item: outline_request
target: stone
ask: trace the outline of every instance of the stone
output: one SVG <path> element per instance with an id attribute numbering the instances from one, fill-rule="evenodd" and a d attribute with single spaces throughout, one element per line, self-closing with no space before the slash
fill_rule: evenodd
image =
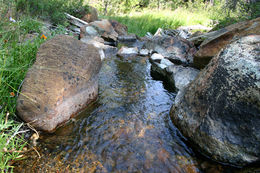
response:
<path id="1" fill-rule="evenodd" d="M 226 27 L 217 31 L 212 32 L 214 33 L 209 33 L 205 35 L 201 36 L 200 35 L 197 39 L 201 38 L 203 41 L 200 46 L 200 49 L 194 55 L 194 65 L 198 68 L 203 68 L 209 63 L 210 59 L 216 55 L 223 48 L 230 43 L 233 39 L 242 37 L 247 35 L 254 34 L 260 34 L 260 17 L 257 18 L 252 20 L 240 22 Z M 192 39 L 195 41 L 195 38 Z"/>
<path id="2" fill-rule="evenodd" d="M 138 48 L 136 47 L 131 48 L 125 47 L 124 46 L 118 51 L 117 55 L 121 57 L 128 57 L 137 56 L 138 54 Z"/>
<path id="3" fill-rule="evenodd" d="M 89 6 L 89 10 L 87 14 L 86 14 L 80 19 L 82 20 L 89 23 L 92 22 L 99 20 L 98 19 L 98 13 L 96 9 L 97 8 L 95 8 L 91 6 Z"/>
<path id="4" fill-rule="evenodd" d="M 147 49 L 142 49 L 139 51 L 139 55 L 144 56 L 148 56 L 149 54 L 149 50 Z"/>
<path id="5" fill-rule="evenodd" d="M 165 80 L 167 75 L 167 73 L 165 69 L 168 67 L 166 65 L 155 62 L 153 62 L 151 66 L 151 71 L 152 77 L 158 80 Z"/>
<path id="6" fill-rule="evenodd" d="M 98 29 L 96 29 L 92 26 L 87 26 L 85 29 L 87 35 L 95 37 L 95 36 L 99 36 L 99 34 L 97 30 Z"/>
<path id="7" fill-rule="evenodd" d="M 112 46 L 106 45 L 105 46 L 105 42 L 103 38 L 97 37 L 86 36 L 82 38 L 81 37 L 80 41 L 84 42 L 84 43 L 93 45 L 94 46 L 99 49 L 99 51 L 101 58 L 102 62 L 105 58 L 106 57 L 108 57 L 116 55 L 117 51 L 117 48 Z"/>
<path id="8" fill-rule="evenodd" d="M 164 56 L 160 54 L 156 53 L 152 54 L 152 56 L 150 58 L 151 61 L 155 62 L 159 62 L 159 64 L 161 60 L 164 59 Z"/>
<path id="9" fill-rule="evenodd" d="M 17 103 L 17 113 L 25 122 L 29 123 L 37 129 L 48 132 L 52 132 L 59 126 L 66 122 L 93 101 L 95 101 L 98 95 L 98 75 L 101 65 L 101 60 L 98 51 L 94 46 L 86 44 L 70 36 L 63 35 L 59 35 L 47 41 L 41 45 L 37 53 L 36 61 L 28 71 L 26 77 L 22 86 L 21 93 L 18 98 Z"/>
<path id="10" fill-rule="evenodd" d="M 179 90 L 181 90 L 188 86 L 197 76 L 199 72 L 200 71 L 191 67 L 185 67 L 181 66 L 171 65 L 166 68 L 166 70 L 168 77 L 167 77 L 170 82 L 171 85 L 175 88 Z"/>
<path id="11" fill-rule="evenodd" d="M 182 133 L 193 145 L 201 153 L 216 161 L 237 166 L 244 166 L 259 161 L 260 153 L 260 89 L 260 35 L 249 35 L 233 42 L 215 56 L 206 67 L 199 73 L 198 77 L 185 88 L 183 92 L 179 94 L 177 99 L 171 109 L 170 114 L 173 122 Z"/>
<path id="12" fill-rule="evenodd" d="M 129 35 L 122 35 L 118 37 L 118 41 L 125 42 L 134 42 L 138 39 L 137 38 L 135 34 L 131 34 Z"/>
<path id="13" fill-rule="evenodd" d="M 117 32 L 119 36 L 129 35 L 128 34 L 128 30 L 127 26 L 122 24 L 115 20 L 109 20 L 109 21 L 113 27 L 115 31 L 116 32 Z"/>
<path id="14" fill-rule="evenodd" d="M 160 63 L 165 65 L 168 66 L 166 67 L 171 66 L 175 64 L 173 63 L 169 60 L 165 58 L 161 60 Z"/>
<path id="15" fill-rule="evenodd" d="M 87 25 L 82 26 L 80 29 L 80 38 L 82 38 L 86 36 L 98 36 L 102 37 L 105 41 L 112 42 L 116 42 L 118 37 L 118 35 L 115 31 L 113 27 L 109 21 L 105 19 L 104 19 L 100 21 L 95 21 L 90 23 Z"/>
<path id="16" fill-rule="evenodd" d="M 179 64 L 192 65 L 193 63 L 193 55 L 196 51 L 196 49 L 191 42 L 187 41 L 187 40 L 177 36 L 174 37 L 165 35 L 167 36 L 155 36 L 151 39 L 147 39 L 145 46 L 147 49 L 152 50 L 162 55 L 166 58 L 173 62 L 175 64 Z"/>

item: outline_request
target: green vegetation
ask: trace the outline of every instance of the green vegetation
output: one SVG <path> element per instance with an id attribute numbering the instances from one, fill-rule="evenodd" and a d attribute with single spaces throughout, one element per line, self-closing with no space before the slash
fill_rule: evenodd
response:
<path id="1" fill-rule="evenodd" d="M 29 33 L 40 33 L 41 24 L 34 20 L 28 18 L 24 18 L 23 20 L 12 23 L 2 20 L 0 23 L 0 91 L 0 105 L 1 109 L 0 116 L 0 170 L 9 169 L 11 168 L 8 162 L 12 160 L 16 159 L 20 157 L 18 151 L 22 149 L 25 144 L 22 137 L 18 132 L 23 125 L 21 122 L 16 122 L 17 118 L 15 114 L 17 94 L 20 86 L 25 76 L 27 69 L 31 66 L 34 61 L 37 50 L 39 46 L 43 41 L 40 37 L 35 37 L 34 40 L 23 41 Z"/>
<path id="2" fill-rule="evenodd" d="M 176 29 L 180 26 L 194 25 L 199 24 L 206 26 L 210 26 L 212 21 L 209 17 L 207 12 L 202 11 L 200 12 L 190 12 L 189 10 L 180 8 L 181 9 L 176 9 L 175 11 L 165 10 L 157 12 L 157 11 L 146 10 L 142 12 L 133 12 L 127 15 L 117 16 L 106 16 L 103 18 L 107 18 L 116 20 L 128 26 L 128 30 L 130 33 L 134 33 L 140 36 L 144 36 L 147 32 L 152 32 L 150 33 L 154 34 L 158 28 L 172 29 Z"/>
<path id="3" fill-rule="evenodd" d="M 140 36 L 144 36 L 148 32 L 154 33 L 158 28 L 171 29 L 175 29 L 180 26 L 184 26 L 200 24 L 205 26 L 214 27 L 215 30 L 234 23 L 244 20 L 255 18 L 260 15 L 260 2 L 249 3 L 245 3 L 245 1 L 239 0 L 231 0 L 223 1 L 217 0 L 209 2 L 205 1 L 195 0 L 191 2 L 187 1 L 176 0 L 174 1 L 170 0 L 166 1 L 154 0 L 147 0 L 145 5 L 143 5 L 144 1 L 130 1 L 133 3 L 130 3 L 131 8 L 125 8 L 125 1 L 112 0 L 108 0 L 99 3 L 93 4 L 104 13 L 103 18 L 115 19 L 124 24 L 127 25 L 130 33 L 134 33 Z M 107 8 L 105 2 L 109 2 L 109 6 L 107 3 Z"/>
<path id="4" fill-rule="evenodd" d="M 25 125 L 16 115 L 16 100 L 22 83 L 28 69 L 34 62 L 38 48 L 45 40 L 41 37 L 43 28 L 43 24 L 37 20 L 27 16 L 28 17 L 21 16 L 14 22 L 10 22 L 8 19 L 10 12 L 14 4 L 9 1 L 9 3 L 0 1 L 0 42 L 0 172 L 8 172 L 12 170 L 11 162 L 22 158 L 22 149 L 27 143 L 22 136 L 29 130 L 23 130 Z M 57 29 L 48 35 L 51 37 L 57 34 L 65 33 L 65 30 L 63 26 L 58 25 Z"/>
<path id="5" fill-rule="evenodd" d="M 84 16 L 89 10 L 89 6 L 88 5 L 84 5 L 84 0 L 17 0 L 17 3 L 15 4 L 17 12 L 20 13 L 27 14 L 33 16 L 37 16 L 43 19 L 48 19 L 52 21 L 53 23 L 58 24 L 65 24 L 66 22 L 65 14 L 64 13 L 66 12 L 72 15 L 80 18 Z"/>

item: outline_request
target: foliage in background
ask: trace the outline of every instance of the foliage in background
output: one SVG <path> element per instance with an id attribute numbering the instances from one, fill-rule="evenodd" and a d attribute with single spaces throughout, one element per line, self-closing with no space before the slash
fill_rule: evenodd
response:
<path id="1" fill-rule="evenodd" d="M 84 0 L 17 0 L 16 7 L 17 12 L 20 13 L 27 14 L 33 16 L 37 16 L 43 19 L 50 19 L 53 23 L 58 24 L 65 24 L 66 21 L 65 12 L 70 14 L 79 18 L 83 17 L 89 10 L 89 6 L 84 4 Z"/>
<path id="2" fill-rule="evenodd" d="M 173 11 L 168 10 L 158 11 L 160 12 L 150 10 L 146 10 L 142 12 L 132 12 L 131 14 L 119 16 L 107 16 L 103 18 L 106 18 L 113 19 L 118 21 L 128 26 L 128 30 L 130 33 L 134 33 L 140 36 L 144 36 L 147 32 L 151 32 L 153 35 L 157 30 L 158 28 L 173 29 L 177 29 L 179 26 L 192 25 L 200 24 L 205 26 L 209 26 L 212 22 L 208 16 L 208 13 L 203 11 L 198 11 L 190 12 L 189 10 L 180 8 Z"/>
<path id="3" fill-rule="evenodd" d="M 97 0 L 91 1 L 89 0 L 88 3 L 96 7 L 100 12 L 102 14 L 108 18 L 116 19 L 125 24 L 129 27 L 130 32 L 136 33 L 140 35 L 144 35 L 144 33 L 148 31 L 154 33 L 157 28 L 161 27 L 174 29 L 180 25 L 203 24 L 207 26 L 213 26 L 217 29 L 243 20 L 252 19 L 260 16 L 260 1 L 254 0 L 146 0 L 142 1 L 134 0 Z M 139 31 L 143 29 L 144 31 Z"/>

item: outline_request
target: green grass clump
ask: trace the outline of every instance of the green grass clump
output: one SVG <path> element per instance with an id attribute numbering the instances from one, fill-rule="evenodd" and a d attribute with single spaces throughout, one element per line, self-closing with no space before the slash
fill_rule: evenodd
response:
<path id="1" fill-rule="evenodd" d="M 16 101 L 21 86 L 29 67 L 31 67 L 35 60 L 37 51 L 39 47 L 45 40 L 41 37 L 43 28 L 43 24 L 40 22 L 31 18 L 23 17 L 20 20 L 14 23 L 5 20 L 0 21 L 0 172 L 7 172 L 12 171 L 11 162 L 21 158 L 20 152 L 26 144 L 23 138 L 21 128 L 24 124 L 19 119 L 16 114 Z M 56 30 L 48 34 L 49 35 L 48 39 L 58 34 L 64 34 L 66 31 L 63 26 L 58 26 Z"/>
<path id="2" fill-rule="evenodd" d="M 13 23 L 6 21 L 1 21 L 0 24 L 0 170 L 4 171 L 11 170 L 10 161 L 18 159 L 21 155 L 16 151 L 21 151 L 26 143 L 23 139 L 23 136 L 18 132 L 24 123 L 18 121 L 15 113 L 16 109 L 16 101 L 19 88 L 26 74 L 27 70 L 33 63 L 35 59 L 37 50 L 40 45 L 44 40 L 40 39 L 40 35 L 31 40 L 24 41 L 28 35 L 28 33 L 36 33 L 40 34 L 41 30 L 41 24 L 35 20 L 27 18 L 25 18 L 20 21 Z"/>
<path id="3" fill-rule="evenodd" d="M 144 36 L 147 32 L 151 32 L 153 35 L 157 30 L 158 28 L 171 29 L 176 29 L 180 26 L 184 26 L 200 24 L 205 26 L 209 26 L 211 21 L 206 12 L 201 12 L 197 11 L 191 12 L 187 9 L 181 8 L 182 9 L 177 9 L 174 11 L 167 10 L 157 11 L 146 10 L 141 12 L 135 12 L 128 14 L 130 15 L 114 16 L 106 16 L 103 18 L 107 18 L 116 20 L 128 26 L 128 29 L 130 33 L 134 33 L 140 36 Z"/>

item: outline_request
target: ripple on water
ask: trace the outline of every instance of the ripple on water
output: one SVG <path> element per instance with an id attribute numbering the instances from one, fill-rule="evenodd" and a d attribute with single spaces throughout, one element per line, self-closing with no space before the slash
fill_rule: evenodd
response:
<path id="1" fill-rule="evenodd" d="M 167 91 L 163 87 L 162 82 L 153 80 L 150 75 L 150 66 L 148 61 L 144 58 L 138 57 L 130 59 L 123 59 L 116 57 L 105 59 L 100 73 L 99 88 L 99 99 L 78 116 L 75 122 L 70 123 L 65 126 L 60 128 L 53 134 L 42 135 L 37 148 L 42 157 L 40 159 L 32 152 L 27 155 L 28 159 L 21 162 L 17 165 L 16 172 L 26 172 L 29 170 L 39 172 L 52 172 L 50 171 L 69 172 L 199 172 L 197 166 L 197 162 L 192 156 L 192 152 L 182 141 L 175 128 L 171 123 L 168 113 L 173 102 L 175 94 Z"/>

